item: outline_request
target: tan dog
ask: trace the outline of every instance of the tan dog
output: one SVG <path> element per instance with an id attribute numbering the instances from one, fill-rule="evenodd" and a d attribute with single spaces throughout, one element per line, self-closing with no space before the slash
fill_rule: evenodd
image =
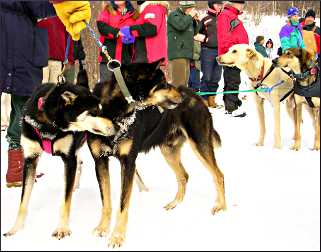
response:
<path id="1" fill-rule="evenodd" d="M 258 113 L 260 131 L 257 146 L 264 146 L 265 131 L 264 100 L 268 100 L 271 102 L 274 112 L 274 148 L 281 148 L 280 119 L 280 102 L 282 98 L 286 97 L 286 94 L 289 94 L 293 88 L 293 82 L 291 78 L 278 67 L 274 68 L 270 73 L 270 69 L 272 65 L 272 60 L 264 57 L 254 49 L 252 49 L 249 45 L 243 44 L 239 44 L 231 47 L 227 53 L 217 57 L 217 60 L 219 64 L 227 66 L 236 66 L 249 77 L 251 86 L 254 88 L 261 87 L 272 88 L 272 92 L 257 92 L 253 93 Z M 291 100 L 292 94 L 285 99 L 287 111 L 292 119 L 294 118 L 293 111 L 293 104 L 291 104 Z"/>
<path id="2" fill-rule="evenodd" d="M 315 67 L 317 63 L 313 55 L 304 49 L 292 48 L 293 49 L 286 50 L 284 54 L 278 58 L 278 65 L 284 67 L 289 67 L 295 74 L 308 73 L 308 75 L 303 78 L 297 79 L 299 85 L 305 87 L 314 85 L 317 79 L 318 71 L 310 73 L 312 69 L 316 69 Z M 320 97 L 311 97 L 311 100 L 309 102 L 312 106 L 308 105 L 308 101 L 305 97 L 298 94 L 300 92 L 295 92 L 294 96 L 295 104 L 295 112 L 296 117 L 295 124 L 295 141 L 292 147 L 293 150 L 299 150 L 301 146 L 301 136 L 300 127 L 302 120 L 302 105 L 304 104 L 309 106 L 305 106 L 311 117 L 312 118 L 315 131 L 314 144 L 313 150 L 320 150 Z M 320 89 L 317 94 L 319 95 Z"/>

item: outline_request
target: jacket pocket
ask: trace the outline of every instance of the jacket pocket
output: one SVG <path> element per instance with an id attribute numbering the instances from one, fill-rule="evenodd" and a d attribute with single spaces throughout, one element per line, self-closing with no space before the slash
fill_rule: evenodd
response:
<path id="1" fill-rule="evenodd" d="M 34 27 L 33 47 L 33 51 L 32 60 L 33 64 L 38 67 L 42 67 L 47 66 L 48 62 L 48 35 L 47 30 L 42 28 L 36 27 Z"/>

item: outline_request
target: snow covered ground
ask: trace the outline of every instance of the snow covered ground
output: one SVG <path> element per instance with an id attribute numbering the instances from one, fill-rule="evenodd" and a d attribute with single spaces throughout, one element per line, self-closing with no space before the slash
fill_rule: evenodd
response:
<path id="1" fill-rule="evenodd" d="M 265 103 L 267 134 L 264 147 L 256 147 L 255 142 L 258 136 L 258 121 L 252 96 L 248 95 L 243 105 L 248 115 L 244 118 L 232 118 L 224 114 L 222 109 L 212 109 L 214 127 L 221 135 L 223 146 L 215 152 L 218 163 L 225 176 L 227 211 L 212 217 L 210 212 L 215 200 L 215 187 L 209 174 L 192 152 L 188 145 L 184 146 L 182 154 L 184 165 L 190 177 L 184 202 L 173 210 L 167 212 L 163 207 L 174 198 L 177 189 L 175 176 L 157 149 L 152 151 L 146 155 L 140 154 L 137 160 L 138 169 L 150 191 L 141 193 L 134 187 L 130 208 L 126 242 L 120 250 L 320 250 L 320 153 L 309 149 L 313 144 L 313 130 L 310 118 L 304 113 L 302 131 L 302 150 L 295 152 L 288 149 L 292 143 L 293 126 L 282 105 L 281 123 L 283 148 L 279 150 L 273 149 L 273 118 L 271 104 Z M 72 205 L 70 227 L 72 232 L 71 236 L 59 241 L 50 236 L 58 224 L 59 210 L 63 197 L 63 162 L 58 158 L 43 154 L 37 170 L 46 173 L 35 185 L 31 197 L 25 228 L 14 236 L 6 238 L 2 236 L 14 223 L 20 200 L 21 188 L 8 189 L 5 185 L 5 176 L 7 164 L 5 133 L 1 132 L 1 250 L 27 250 L 31 251 L 60 250 L 72 251 L 89 250 L 100 251 L 109 250 L 107 246 L 107 238 L 99 238 L 92 235 L 91 231 L 99 222 L 101 205 L 98 185 L 95 178 L 94 163 L 86 146 L 80 151 L 84 164 L 79 188 L 74 194 Z M 111 158 L 111 174 L 113 213 L 118 209 L 120 182 L 120 167 L 118 161 Z M 268 39 L 267 30 L 278 25 L 278 31 L 285 20 L 279 19 L 282 23 L 271 25 L 271 18 L 266 18 L 265 25 L 258 28 L 248 27 L 251 39 L 261 30 Z M 248 89 L 246 85 L 242 84 L 240 89 Z"/>
<path id="2" fill-rule="evenodd" d="M 162 208 L 174 197 L 176 190 L 176 181 L 174 175 L 157 149 L 146 155 L 141 154 L 137 161 L 140 173 L 151 191 L 140 193 L 135 185 L 131 203 L 126 243 L 121 249 L 142 250 L 275 250 L 320 250 L 320 152 L 308 150 L 313 144 L 313 131 L 310 119 L 305 112 L 302 131 L 303 139 L 302 149 L 298 152 L 288 150 L 292 142 L 293 127 L 282 106 L 282 150 L 273 149 L 273 127 L 272 110 L 270 104 L 266 103 L 267 129 L 266 146 L 257 148 L 254 144 L 258 135 L 258 121 L 251 96 L 243 104 L 249 116 L 242 118 L 231 118 L 224 114 L 223 110 L 212 110 L 214 126 L 221 135 L 223 145 L 216 153 L 218 163 L 225 176 L 227 211 L 214 216 L 209 213 L 214 204 L 215 191 L 210 175 L 194 155 L 188 145 L 183 147 L 183 163 L 190 177 L 184 202 L 172 211 L 167 211 Z M 59 241 L 50 236 L 58 223 L 59 209 L 63 195 L 63 162 L 58 158 L 43 154 L 38 167 L 45 175 L 35 185 L 32 195 L 25 228 L 13 237 L 1 237 L 1 250 L 107 250 L 107 239 L 94 237 L 90 232 L 99 222 L 101 203 L 92 160 L 87 147 L 83 147 L 81 153 L 84 163 L 79 189 L 75 192 L 72 204 L 70 227 L 72 231 L 71 236 Z M 6 189 L 5 184 L 5 173 L 7 165 L 6 150 L 7 145 L 2 132 L 1 147 L 1 233 L 7 232 L 15 220 L 20 198 L 21 189 Z M 112 198 L 114 211 L 118 208 L 120 181 L 120 168 L 117 160 L 111 159 Z"/>

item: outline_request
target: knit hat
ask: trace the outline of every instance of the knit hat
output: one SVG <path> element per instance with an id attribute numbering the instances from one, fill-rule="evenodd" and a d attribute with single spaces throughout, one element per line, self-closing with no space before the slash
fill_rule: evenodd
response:
<path id="1" fill-rule="evenodd" d="M 288 17 L 291 17 L 295 15 L 299 15 L 299 9 L 296 7 L 290 7 L 287 12 Z"/>
<path id="2" fill-rule="evenodd" d="M 213 8 L 213 4 L 223 4 L 223 1 L 212 0 L 208 0 L 208 6 L 209 8 Z"/>
<path id="3" fill-rule="evenodd" d="M 179 1 L 180 8 L 181 7 L 185 9 L 193 7 L 196 7 L 196 2 L 194 1 Z"/>
<path id="4" fill-rule="evenodd" d="M 264 41 L 264 36 L 257 36 L 256 39 L 256 43 L 260 43 L 263 39 Z"/>
<path id="5" fill-rule="evenodd" d="M 314 10 L 310 9 L 306 12 L 305 17 L 305 18 L 309 17 L 313 17 L 315 20 L 316 15 Z"/>
<path id="6" fill-rule="evenodd" d="M 234 1 L 230 1 L 228 2 L 234 3 L 238 3 L 245 4 L 245 1 L 240 1 L 236 0 Z"/>

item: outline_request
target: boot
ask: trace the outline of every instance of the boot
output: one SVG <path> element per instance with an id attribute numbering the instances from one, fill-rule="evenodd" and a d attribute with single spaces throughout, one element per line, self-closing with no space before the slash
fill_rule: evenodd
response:
<path id="1" fill-rule="evenodd" d="M 217 105 L 215 101 L 215 96 L 209 96 L 208 99 L 208 107 L 215 108 L 217 107 Z"/>
<path id="2" fill-rule="evenodd" d="M 6 176 L 7 187 L 17 187 L 22 186 L 23 172 L 24 159 L 23 154 L 23 150 L 21 149 L 9 149 L 8 152 L 8 168 Z"/>

